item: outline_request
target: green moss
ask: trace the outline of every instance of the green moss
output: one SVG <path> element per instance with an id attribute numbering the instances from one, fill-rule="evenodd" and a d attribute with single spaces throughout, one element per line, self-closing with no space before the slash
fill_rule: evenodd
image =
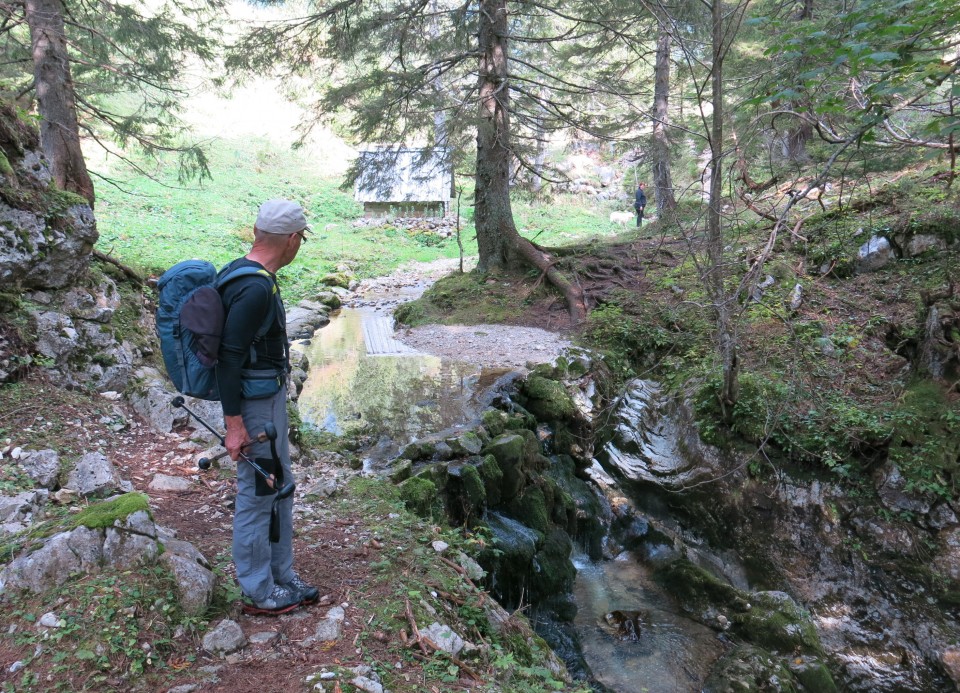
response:
<path id="1" fill-rule="evenodd" d="M 576 410 L 573 400 L 561 383 L 538 375 L 532 375 L 524 383 L 522 390 L 526 398 L 525 406 L 539 421 L 552 421 L 565 419 L 573 415 Z"/>
<path id="2" fill-rule="evenodd" d="M 534 486 L 526 488 L 522 495 L 515 499 L 511 505 L 511 514 L 524 524 L 546 534 L 550 526 L 545 498 L 541 488 Z"/>
<path id="3" fill-rule="evenodd" d="M 819 693 L 835 693 L 839 690 L 828 668 L 821 662 L 816 660 L 806 661 L 801 660 L 800 663 L 791 666 L 791 671 L 795 677 L 802 685 L 805 691 L 815 691 Z"/>
<path id="4" fill-rule="evenodd" d="M 21 306 L 20 296 L 15 293 L 0 293 L 0 313 L 6 313 L 18 310 Z"/>
<path id="5" fill-rule="evenodd" d="M 751 594 L 752 609 L 735 615 L 733 619 L 736 632 L 746 639 L 764 648 L 787 653 L 795 652 L 822 653 L 822 648 L 818 635 L 809 615 L 785 594 L 773 592 Z"/>
<path id="6" fill-rule="evenodd" d="M 916 381 L 906 390 L 893 416 L 893 435 L 889 449 L 889 460 L 897 466 L 907 483 L 907 488 L 938 495 L 948 500 L 954 498 L 960 486 L 960 409 L 948 400 L 943 387 L 933 381 Z"/>
<path id="7" fill-rule="evenodd" d="M 801 693 L 785 662 L 780 658 L 772 655 L 758 648 L 747 645 L 739 645 L 722 657 L 714 667 L 704 685 L 704 689 L 716 693 L 761 693 L 774 690 L 784 693 Z M 809 689 L 819 693 L 820 689 Z"/>
<path id="8" fill-rule="evenodd" d="M 553 529 L 547 535 L 541 549 L 534 557 L 534 571 L 530 577 L 531 598 L 537 599 L 568 592 L 572 589 L 576 574 L 576 570 L 570 560 L 572 549 L 572 543 L 568 535 L 560 529 Z"/>
<path id="9" fill-rule="evenodd" d="M 343 273 L 337 272 L 335 273 L 331 273 L 325 276 L 321 279 L 321 283 L 327 286 L 339 287 L 344 289 L 349 288 L 350 282 L 351 281 L 350 277 Z"/>
<path id="10" fill-rule="evenodd" d="M 336 294 L 332 292 L 321 292 L 313 299 L 316 301 L 324 305 L 333 310 L 336 310 L 340 308 L 342 304 L 340 297 Z"/>
<path id="11" fill-rule="evenodd" d="M 487 501 L 490 506 L 495 506 L 499 504 L 502 496 L 501 486 L 503 477 L 503 473 L 496 459 L 493 455 L 486 455 L 477 467 L 484 484 Z"/>
<path id="12" fill-rule="evenodd" d="M 505 501 L 509 501 L 516 497 L 524 484 L 525 478 L 523 467 L 525 440 L 520 434 L 504 434 L 494 439 L 483 452 L 494 457 L 499 468 L 502 472 L 501 499 Z"/>
<path id="13" fill-rule="evenodd" d="M 471 509 L 475 509 L 482 508 L 486 501 L 486 491 L 485 486 L 477 467 L 467 464 L 461 469 L 461 480 L 463 488 L 463 494 Z"/>
<path id="14" fill-rule="evenodd" d="M 738 590 L 686 559 L 679 559 L 656 569 L 654 576 L 657 582 L 678 600 L 685 609 L 692 612 L 699 612 L 708 606 L 715 605 L 745 609 L 747 602 Z"/>
<path id="15" fill-rule="evenodd" d="M 494 437 L 498 436 L 503 433 L 506 427 L 507 414 L 496 409 L 486 409 L 482 415 L 482 423 L 490 435 Z"/>
<path id="16" fill-rule="evenodd" d="M 460 456 L 468 456 L 477 454 L 481 451 L 483 444 L 477 434 L 472 431 L 466 431 L 456 436 L 444 440 L 450 447 L 455 455 Z"/>
<path id="17" fill-rule="evenodd" d="M 71 518 L 70 526 L 73 528 L 81 526 L 93 529 L 112 527 L 117 520 L 122 520 L 134 513 L 142 510 L 150 514 L 148 497 L 144 494 L 132 492 L 98 503 L 89 506 Z"/>
<path id="18" fill-rule="evenodd" d="M 417 476 L 404 481 L 399 487 L 401 497 L 407 508 L 423 517 L 430 516 L 434 501 L 437 497 L 437 486 L 431 481 L 421 476 Z"/>
<path id="19" fill-rule="evenodd" d="M 47 201 L 49 205 L 49 213 L 60 215 L 66 212 L 70 208 L 79 205 L 84 205 L 89 206 L 89 202 L 82 196 L 72 192 L 60 189 L 51 184 L 47 191 Z"/>

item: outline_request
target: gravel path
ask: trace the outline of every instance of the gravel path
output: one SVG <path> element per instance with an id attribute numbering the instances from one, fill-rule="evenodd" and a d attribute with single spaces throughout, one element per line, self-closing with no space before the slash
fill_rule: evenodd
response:
<path id="1" fill-rule="evenodd" d="M 505 325 L 426 325 L 410 329 L 402 329 L 394 335 L 397 340 L 426 353 L 492 368 L 527 369 L 536 364 L 550 362 L 572 343 L 565 337 L 539 328 Z M 401 267 L 391 275 L 361 282 L 346 303 L 348 307 L 392 311 L 399 304 L 417 298 L 434 281 L 458 269 L 460 261 L 443 259 L 430 263 L 410 263 Z M 469 258 L 465 263 L 465 269 L 470 270 L 475 264 L 476 258 Z"/>
<path id="2" fill-rule="evenodd" d="M 502 325 L 426 325 L 420 327 L 402 330 L 395 336 L 398 340 L 426 353 L 492 368 L 528 369 L 534 365 L 552 361 L 571 343 L 560 335 L 537 328 Z"/>

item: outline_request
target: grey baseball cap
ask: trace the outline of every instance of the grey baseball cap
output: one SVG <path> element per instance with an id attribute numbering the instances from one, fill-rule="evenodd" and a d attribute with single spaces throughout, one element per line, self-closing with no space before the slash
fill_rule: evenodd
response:
<path id="1" fill-rule="evenodd" d="M 283 199 L 272 199 L 264 202 L 260 207 L 255 224 L 256 228 L 263 232 L 281 235 L 289 235 L 309 230 L 303 209 L 299 204 Z"/>

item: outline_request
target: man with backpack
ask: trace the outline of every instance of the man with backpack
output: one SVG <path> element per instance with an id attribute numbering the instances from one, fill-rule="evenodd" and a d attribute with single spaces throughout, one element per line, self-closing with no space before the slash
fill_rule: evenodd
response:
<path id="1" fill-rule="evenodd" d="M 294 202 L 274 198 L 261 204 L 254 228 L 254 243 L 249 253 L 220 270 L 221 279 L 231 273 L 238 277 L 223 283 L 220 289 L 225 315 L 216 368 L 216 379 L 226 427 L 225 446 L 233 461 L 244 455 L 266 470 L 273 480 L 257 474 L 252 464 L 237 464 L 237 492 L 233 530 L 233 556 L 238 580 L 245 597 L 245 610 L 251 613 L 280 614 L 294 609 L 301 604 L 317 601 L 319 591 L 302 580 L 293 570 L 292 525 L 292 496 L 274 502 L 277 490 L 292 479 L 289 451 L 286 378 L 289 371 L 289 349 L 285 327 L 285 313 L 275 274 L 293 261 L 305 240 L 308 228 L 302 207 Z M 271 422 L 279 433 L 275 442 L 278 461 L 270 452 L 270 442 L 254 440 Z M 271 517 L 280 530 L 271 537 Z"/>

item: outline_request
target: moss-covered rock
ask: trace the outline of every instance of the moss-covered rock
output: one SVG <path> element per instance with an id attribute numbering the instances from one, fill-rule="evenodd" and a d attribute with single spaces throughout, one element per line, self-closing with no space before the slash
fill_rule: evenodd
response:
<path id="1" fill-rule="evenodd" d="M 130 515 L 139 511 L 144 511 L 152 518 L 149 507 L 149 499 L 143 493 L 131 492 L 97 503 L 91 504 L 72 517 L 69 526 L 74 527 L 86 527 L 92 529 L 112 527 L 116 521 L 125 519 Z"/>
<path id="2" fill-rule="evenodd" d="M 525 489 L 521 495 L 514 499 L 510 507 L 511 514 L 524 524 L 546 534 L 550 527 L 549 517 L 546 503 L 542 489 L 536 486 L 532 486 Z"/>
<path id="3" fill-rule="evenodd" d="M 561 420 L 571 417 L 576 411 L 575 405 L 572 398 L 560 382 L 537 375 L 530 375 L 523 384 L 522 391 L 525 398 L 525 406 L 534 417 L 541 421 L 552 421 Z"/>
<path id="4" fill-rule="evenodd" d="M 395 464 L 389 473 L 389 479 L 394 483 L 399 483 L 404 481 L 410 477 L 412 472 L 412 462 L 409 460 L 401 460 Z"/>
<path id="5" fill-rule="evenodd" d="M 822 647 L 815 628 L 808 613 L 801 608 L 790 596 L 782 592 L 758 592 L 750 595 L 751 609 L 733 616 L 734 629 L 737 634 L 761 647 L 786 653 L 794 652 L 821 653 Z"/>
<path id="6" fill-rule="evenodd" d="M 543 535 L 513 519 L 496 513 L 488 513 L 485 518 L 485 523 L 492 539 L 491 544 L 477 557 L 481 565 L 493 579 L 489 586 L 491 591 L 503 605 L 514 605 L 530 598 L 528 583 L 530 576 L 534 571 L 534 557 L 543 541 Z"/>
<path id="7" fill-rule="evenodd" d="M 723 609 L 734 609 L 738 611 L 745 611 L 749 603 L 742 592 L 686 559 L 678 559 L 655 569 L 654 576 L 657 582 L 662 586 L 689 612 L 697 614 L 711 606 Z"/>
<path id="8" fill-rule="evenodd" d="M 822 646 L 810 616 L 788 594 L 781 592 L 745 592 L 734 587 L 685 559 L 678 559 L 656 569 L 654 578 L 678 600 L 683 608 L 699 618 L 708 610 L 720 610 L 733 625 L 732 633 L 765 649 L 788 653 L 799 652 L 811 654 L 822 654 Z"/>
<path id="9" fill-rule="evenodd" d="M 534 570 L 530 577 L 530 595 L 532 599 L 536 600 L 560 593 L 565 593 L 572 590 L 577 571 L 570 560 L 572 549 L 572 541 L 566 533 L 558 528 L 553 528 L 547 535 L 542 547 L 534 557 Z"/>
<path id="10" fill-rule="evenodd" d="M 524 469 L 525 439 L 521 435 L 514 433 L 505 433 L 493 439 L 483 452 L 494 457 L 498 466 L 502 473 L 501 494 L 501 502 L 510 502 L 519 494 L 526 480 Z"/>
<path id="11" fill-rule="evenodd" d="M 320 281 L 325 286 L 337 287 L 347 289 L 350 285 L 351 279 L 347 274 L 340 272 L 335 272 L 324 276 Z"/>
<path id="12" fill-rule="evenodd" d="M 400 457 L 414 462 L 432 459 L 436 453 L 436 443 L 431 441 L 414 441 L 403 448 L 400 454 Z"/>
<path id="13" fill-rule="evenodd" d="M 838 688 L 827 666 L 821 661 L 815 658 L 805 657 L 798 657 L 789 664 L 791 672 L 800 683 L 806 691 L 821 693 L 838 693 Z"/>
<path id="14" fill-rule="evenodd" d="M 492 437 L 500 436 L 506 429 L 507 422 L 509 418 L 508 414 L 502 411 L 491 408 L 486 410 L 482 413 L 481 420 L 484 427 Z"/>
<path id="15" fill-rule="evenodd" d="M 467 464 L 462 468 L 461 479 L 464 496 L 473 508 L 477 509 L 483 507 L 486 501 L 486 491 L 485 486 L 477 467 L 471 464 Z"/>
<path id="16" fill-rule="evenodd" d="M 448 438 L 444 441 L 450 448 L 455 456 L 466 456 L 475 455 L 479 453 L 484 446 L 479 436 L 474 431 L 466 431 L 454 437 Z"/>
<path id="17" fill-rule="evenodd" d="M 437 499 L 437 487 L 433 482 L 422 476 L 418 476 L 405 480 L 399 487 L 401 497 L 408 509 L 423 517 L 431 517 L 434 503 Z"/>
<path id="18" fill-rule="evenodd" d="M 426 479 L 432 482 L 439 493 L 445 491 L 448 479 L 448 464 L 441 461 L 441 463 L 432 464 L 425 467 L 416 472 L 414 476 Z"/>
<path id="19" fill-rule="evenodd" d="M 497 462 L 496 458 L 492 455 L 486 455 L 477 466 L 478 471 L 484 483 L 487 502 L 489 505 L 494 507 L 500 504 L 502 498 L 501 487 L 503 477 L 503 473 Z"/>
<path id="20" fill-rule="evenodd" d="M 318 293 L 313 300 L 326 306 L 332 310 L 338 310 L 342 305 L 341 299 L 336 293 L 328 291 Z"/>

